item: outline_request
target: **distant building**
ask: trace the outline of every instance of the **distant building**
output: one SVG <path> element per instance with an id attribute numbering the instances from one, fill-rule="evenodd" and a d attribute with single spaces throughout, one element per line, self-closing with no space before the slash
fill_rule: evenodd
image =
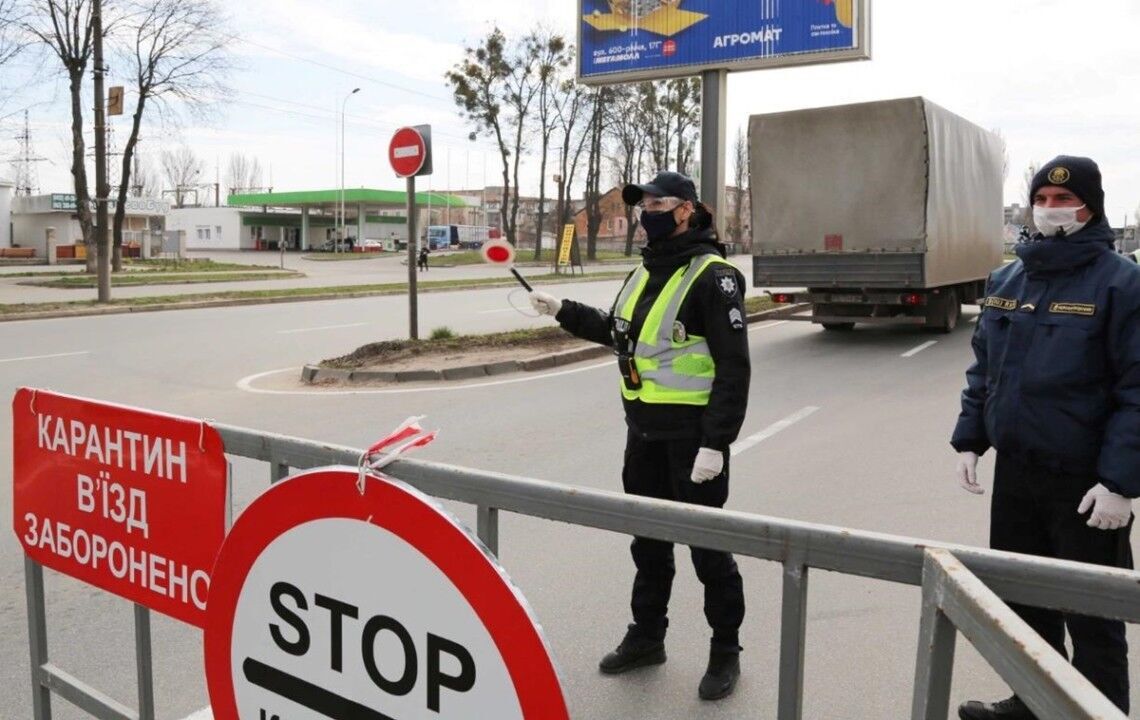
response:
<path id="1" fill-rule="evenodd" d="M 46 230 L 50 227 L 55 229 L 56 242 L 60 246 L 72 246 L 84 242 L 76 210 L 76 197 L 72 194 L 55 193 L 46 195 L 20 196 L 12 199 L 11 206 L 12 228 L 11 245 L 36 248 L 36 257 L 47 258 Z M 122 239 L 124 244 L 137 246 L 145 253 L 152 245 L 159 247 L 169 206 L 168 201 L 152 198 L 129 197 L 126 201 L 126 205 Z M 116 204 L 114 200 L 108 202 L 108 212 L 113 215 Z"/>
<path id="2" fill-rule="evenodd" d="M 1017 203 L 1004 207 L 1003 217 L 1005 225 L 1016 225 L 1031 224 L 1031 213 L 1027 207 L 1023 207 Z"/>

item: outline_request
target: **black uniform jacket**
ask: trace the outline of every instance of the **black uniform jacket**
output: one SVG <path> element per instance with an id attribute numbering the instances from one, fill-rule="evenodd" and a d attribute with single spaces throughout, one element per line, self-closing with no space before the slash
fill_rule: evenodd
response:
<path id="1" fill-rule="evenodd" d="M 701 437 L 703 447 L 726 450 L 737 437 L 745 416 L 751 371 L 743 302 L 743 275 L 733 267 L 714 262 L 694 283 L 679 310 L 678 319 L 690 334 L 705 337 L 715 365 L 715 376 L 708 405 L 704 407 L 676 404 L 653 404 L 623 399 L 627 423 L 632 431 L 647 440 Z M 664 285 L 680 266 L 687 265 L 692 257 L 705 254 L 725 255 L 712 230 L 688 231 L 675 238 L 653 242 L 642 250 L 643 264 L 650 274 L 644 290 L 634 311 L 629 336 L 638 337 L 645 318 Z M 556 318 L 565 330 L 577 336 L 612 348 L 614 308 L 602 310 L 566 299 Z M 617 387 L 621 375 L 615 372 L 614 381 Z"/>
<path id="2" fill-rule="evenodd" d="M 962 394 L 962 408 L 951 442 L 957 450 L 982 453 L 991 446 L 1001 453 L 1067 474 L 1094 477 L 1111 490 L 1127 497 L 1140 497 L 1140 268 L 1112 250 L 1113 233 L 1103 220 L 1068 237 L 1041 239 L 1018 246 L 1019 259 L 991 273 L 983 306 L 972 340 L 976 361 L 967 371 L 967 386 Z"/>

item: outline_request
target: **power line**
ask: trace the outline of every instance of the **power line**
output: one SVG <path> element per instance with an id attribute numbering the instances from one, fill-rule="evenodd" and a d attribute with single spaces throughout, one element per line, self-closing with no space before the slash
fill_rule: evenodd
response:
<path id="1" fill-rule="evenodd" d="M 277 48 L 261 44 L 247 38 L 242 38 L 241 42 L 252 45 L 304 62 L 382 86 L 388 87 L 406 93 L 418 95 L 442 102 L 451 103 L 450 99 L 377 79 L 370 76 L 343 69 L 339 67 L 301 56 L 293 54 Z"/>

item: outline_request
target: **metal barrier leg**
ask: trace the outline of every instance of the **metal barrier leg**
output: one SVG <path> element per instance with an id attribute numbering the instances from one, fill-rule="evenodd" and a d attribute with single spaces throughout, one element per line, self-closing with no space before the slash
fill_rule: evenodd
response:
<path id="1" fill-rule="evenodd" d="M 498 509 L 481 505 L 477 507 L 477 535 L 487 548 L 497 557 L 498 555 Z"/>
<path id="2" fill-rule="evenodd" d="M 916 720 L 945 720 L 949 710 L 949 698 L 957 633 L 953 623 L 940 609 L 943 591 L 941 575 L 932 571 L 930 557 L 924 563 L 922 591 L 922 611 L 918 639 L 918 646 L 911 719 Z"/>
<path id="3" fill-rule="evenodd" d="M 275 462 L 271 464 L 271 475 L 270 480 L 271 484 L 279 481 L 289 474 L 290 467 L 288 464 Z"/>
<path id="4" fill-rule="evenodd" d="M 142 605 L 134 604 L 134 614 L 137 675 L 139 705 L 138 710 L 139 720 L 154 720 L 155 715 L 154 708 L 153 676 L 152 665 L 152 649 L 150 623 L 150 611 Z"/>
<path id="5" fill-rule="evenodd" d="M 42 668 L 48 661 L 46 621 L 46 612 L 44 600 L 43 567 L 25 555 L 25 581 L 33 698 L 33 720 L 51 720 L 51 694 L 49 688 L 41 682 Z"/>
<path id="6" fill-rule="evenodd" d="M 778 720 L 801 720 L 803 708 L 803 690 L 808 578 L 808 567 L 797 560 L 789 558 L 783 564 L 783 575 L 778 710 Z"/>

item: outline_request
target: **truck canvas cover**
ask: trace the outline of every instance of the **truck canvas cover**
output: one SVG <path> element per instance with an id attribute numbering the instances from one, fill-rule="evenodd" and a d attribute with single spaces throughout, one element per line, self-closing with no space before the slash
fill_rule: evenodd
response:
<path id="1" fill-rule="evenodd" d="M 751 116 L 749 132 L 755 284 L 878 287 L 934 287 L 980 279 L 1000 263 L 1002 242 L 1002 147 L 998 137 L 921 97 Z"/>

